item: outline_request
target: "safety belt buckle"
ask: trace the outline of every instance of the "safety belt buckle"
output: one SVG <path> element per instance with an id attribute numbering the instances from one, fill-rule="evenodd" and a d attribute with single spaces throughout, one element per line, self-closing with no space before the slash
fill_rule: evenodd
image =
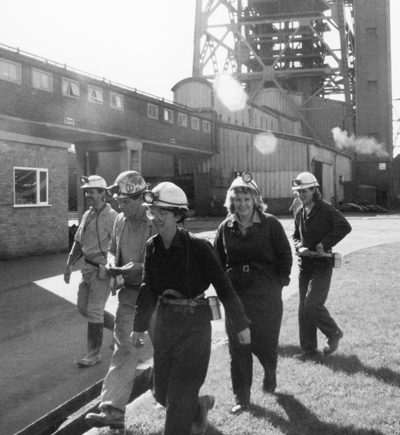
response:
<path id="1" fill-rule="evenodd" d="M 249 265 L 244 265 L 242 269 L 243 272 L 249 272 L 250 268 Z"/>

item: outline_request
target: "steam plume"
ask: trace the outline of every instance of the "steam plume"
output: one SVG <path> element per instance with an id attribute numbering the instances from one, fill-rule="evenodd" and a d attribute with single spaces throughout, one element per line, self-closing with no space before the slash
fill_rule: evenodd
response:
<path id="1" fill-rule="evenodd" d="M 359 154 L 365 154 L 367 155 L 375 153 L 379 157 L 387 157 L 390 155 L 384 150 L 385 144 L 378 142 L 375 138 L 371 137 L 355 137 L 354 135 L 348 136 L 347 131 L 341 130 L 338 126 L 332 129 L 333 137 L 335 141 L 337 147 L 342 150 L 345 149 L 349 149 Z"/>

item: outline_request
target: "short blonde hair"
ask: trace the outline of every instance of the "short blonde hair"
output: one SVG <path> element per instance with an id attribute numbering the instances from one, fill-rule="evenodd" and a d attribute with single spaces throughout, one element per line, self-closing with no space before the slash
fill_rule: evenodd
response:
<path id="1" fill-rule="evenodd" d="M 259 211 L 263 212 L 267 209 L 267 205 L 263 201 L 262 197 L 253 189 L 245 187 L 237 187 L 228 190 L 225 201 L 224 206 L 230 214 L 234 214 L 235 210 L 233 202 L 233 198 L 236 193 L 245 193 L 243 194 L 251 193 L 254 203 L 254 208 Z"/>

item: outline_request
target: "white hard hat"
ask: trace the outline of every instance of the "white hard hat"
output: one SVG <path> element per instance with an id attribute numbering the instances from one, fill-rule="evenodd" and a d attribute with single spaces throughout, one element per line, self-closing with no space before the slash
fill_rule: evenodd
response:
<path id="1" fill-rule="evenodd" d="M 256 183 L 253 179 L 251 174 L 246 172 L 237 175 L 237 177 L 232 183 L 229 189 L 230 190 L 232 190 L 236 188 L 248 188 L 253 190 L 258 194 L 256 195 L 260 195 L 260 193 L 258 187 Z"/>
<path id="2" fill-rule="evenodd" d="M 81 188 L 84 189 L 95 188 L 106 189 L 107 185 L 106 186 L 106 181 L 101 177 L 97 175 L 92 175 L 88 177 L 84 176 L 81 177 L 80 180 L 82 184 Z"/>
<path id="3" fill-rule="evenodd" d="M 151 191 L 147 191 L 144 195 L 144 199 L 145 205 L 152 205 L 161 207 L 172 208 L 178 208 L 188 210 L 188 201 L 186 195 L 182 189 L 173 183 L 169 182 L 162 182 L 153 189 Z"/>
<path id="4" fill-rule="evenodd" d="M 296 179 L 292 180 L 292 190 L 294 190 L 307 189 L 312 187 L 319 186 L 318 182 L 315 176 L 312 174 L 308 172 L 304 172 L 300 174 L 299 174 Z"/>
<path id="5" fill-rule="evenodd" d="M 135 197 L 140 195 L 146 190 L 147 186 L 142 176 L 136 171 L 130 170 L 122 173 L 118 176 L 112 186 L 107 187 L 107 193 L 112 196 L 116 199 L 120 199 L 130 197 Z"/>

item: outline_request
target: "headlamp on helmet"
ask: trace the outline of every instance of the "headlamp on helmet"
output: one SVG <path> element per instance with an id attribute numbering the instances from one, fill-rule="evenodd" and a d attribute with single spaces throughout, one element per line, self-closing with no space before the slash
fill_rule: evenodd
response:
<path id="1" fill-rule="evenodd" d="M 312 174 L 308 172 L 303 172 L 296 177 L 296 179 L 292 180 L 292 190 L 306 189 L 314 187 L 319 186 L 318 182 L 315 176 Z"/>
<path id="2" fill-rule="evenodd" d="M 118 176 L 113 185 L 107 188 L 107 193 L 116 199 L 129 198 L 127 197 L 134 198 L 138 197 L 145 192 L 148 187 L 145 182 L 142 176 L 136 171 L 130 170 L 122 173 Z"/>
<path id="3" fill-rule="evenodd" d="M 256 191 L 257 195 L 261 195 L 260 194 L 258 187 L 251 174 L 247 172 L 243 172 L 242 174 L 238 173 L 236 178 L 232 183 L 229 190 L 231 190 L 237 188 L 249 188 Z"/>
<path id="4" fill-rule="evenodd" d="M 105 180 L 101 177 L 97 175 L 92 175 L 88 177 L 86 176 L 82 176 L 80 177 L 80 181 L 82 185 L 81 188 L 84 189 L 96 188 L 101 189 L 106 189 L 107 187 Z"/>

